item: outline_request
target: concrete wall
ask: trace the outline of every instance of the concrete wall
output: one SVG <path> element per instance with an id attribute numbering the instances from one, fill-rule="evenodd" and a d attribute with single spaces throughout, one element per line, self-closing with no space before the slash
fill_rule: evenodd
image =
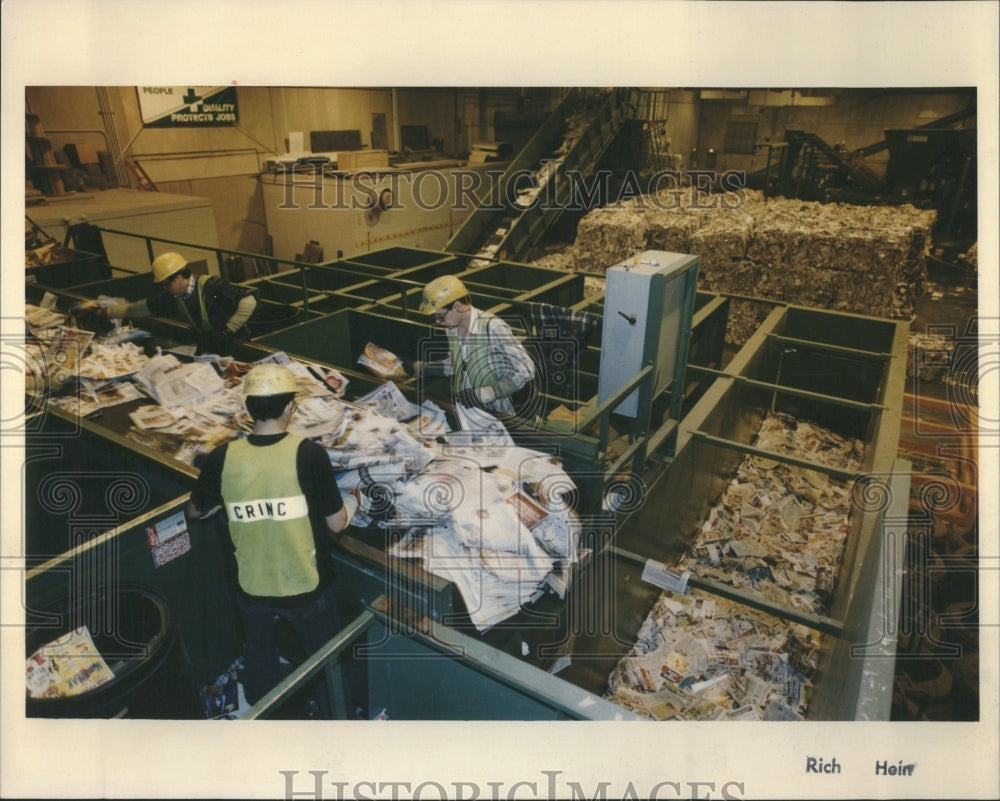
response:
<path id="1" fill-rule="evenodd" d="M 370 147 L 374 114 L 385 114 L 389 150 L 396 150 L 398 125 L 426 125 L 431 139 L 441 139 L 446 154 L 466 154 L 474 141 L 494 139 L 493 120 L 496 110 L 513 111 L 524 105 L 526 90 L 504 87 L 492 89 L 398 88 L 394 106 L 391 88 L 236 87 L 240 122 L 230 127 L 182 128 L 143 128 L 136 87 L 38 87 L 26 87 L 26 110 L 38 114 L 59 153 L 67 143 L 80 142 L 135 158 L 161 192 L 208 197 L 215 208 L 220 247 L 258 253 L 268 252 L 268 232 L 258 176 L 270 157 L 287 152 L 288 133 L 301 130 L 308 150 L 311 130 L 360 130 L 363 144 Z M 534 104 L 553 108 L 563 90 L 527 89 Z M 135 180 L 120 162 L 118 186 L 136 186 Z M 102 94 L 111 113 L 102 113 Z"/>

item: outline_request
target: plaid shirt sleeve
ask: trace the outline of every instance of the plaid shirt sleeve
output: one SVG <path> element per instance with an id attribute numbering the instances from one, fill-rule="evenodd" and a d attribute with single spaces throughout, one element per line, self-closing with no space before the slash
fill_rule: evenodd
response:
<path id="1" fill-rule="evenodd" d="M 499 380 L 496 388 L 498 397 L 504 397 L 518 390 L 530 381 L 535 376 L 535 364 L 521 342 L 516 338 L 507 322 L 498 317 L 492 317 L 488 325 L 490 367 Z"/>

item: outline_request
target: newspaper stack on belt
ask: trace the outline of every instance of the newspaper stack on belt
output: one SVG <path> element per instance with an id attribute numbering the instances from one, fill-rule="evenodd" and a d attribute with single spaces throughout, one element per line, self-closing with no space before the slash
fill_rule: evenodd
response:
<path id="1" fill-rule="evenodd" d="M 210 364 L 203 362 L 182 363 L 173 355 L 153 357 L 145 367 L 134 375 L 134 381 L 159 403 L 168 408 L 198 403 L 224 388 L 224 381 Z"/>
<path id="2" fill-rule="evenodd" d="M 426 570 L 454 583 L 462 596 L 473 624 L 482 631 L 517 613 L 521 607 L 562 582 L 545 580 L 578 560 L 579 525 L 566 500 L 574 485 L 555 457 L 515 446 L 496 419 L 481 410 L 459 416 L 466 430 L 449 432 L 443 412 L 428 401 L 422 407 L 409 403 L 391 381 L 356 402 L 359 409 L 350 426 L 329 451 L 332 463 L 344 469 L 337 476 L 341 491 L 359 491 L 364 501 L 355 522 L 362 526 L 378 518 L 384 526 L 404 533 L 388 552 L 400 558 L 420 559 Z"/>
<path id="3" fill-rule="evenodd" d="M 381 526 L 403 536 L 390 550 L 396 557 L 421 559 L 426 570 L 455 583 L 475 625 L 482 631 L 517 613 L 522 606 L 545 592 L 564 594 L 566 572 L 578 559 L 579 524 L 567 500 L 576 488 L 555 457 L 515 446 L 501 422 L 483 410 L 458 408 L 461 431 L 451 431 L 445 412 L 431 401 L 413 404 L 390 379 L 353 403 L 341 399 L 348 380 L 334 369 L 300 362 L 279 351 L 255 363 L 283 364 L 296 376 L 296 405 L 288 431 L 315 440 L 326 449 L 342 492 L 357 492 L 362 502 L 354 526 Z M 196 465 L 199 457 L 226 440 L 250 433 L 253 426 L 242 397 L 242 377 L 251 366 L 237 362 L 224 366 L 208 361 L 183 362 L 170 353 L 156 355 L 143 364 L 121 361 L 121 369 L 140 368 L 99 389 L 85 388 L 67 401 L 86 414 L 105 405 L 142 399 L 144 393 L 155 402 L 130 409 L 128 439 L 187 464 Z M 373 345 L 365 350 L 370 367 L 392 372 L 399 364 L 395 356 Z"/>

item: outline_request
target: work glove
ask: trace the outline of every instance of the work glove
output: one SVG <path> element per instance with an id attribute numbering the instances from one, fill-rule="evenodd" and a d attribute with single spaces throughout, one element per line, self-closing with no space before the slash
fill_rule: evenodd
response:
<path id="1" fill-rule="evenodd" d="M 358 509 L 359 501 L 355 495 L 351 493 L 347 493 L 342 495 L 343 506 L 347 514 L 347 521 L 345 527 L 350 526 Z"/>
<path id="2" fill-rule="evenodd" d="M 456 403 L 460 404 L 467 407 L 475 407 L 484 408 L 496 399 L 496 394 L 495 389 L 491 386 L 487 385 L 479 388 L 467 388 L 460 391 L 456 397 Z"/>
<path id="3" fill-rule="evenodd" d="M 108 306 L 101 305 L 101 307 L 106 316 L 113 318 L 123 318 L 129 315 L 129 310 L 130 304 L 126 301 L 121 301 Z"/>

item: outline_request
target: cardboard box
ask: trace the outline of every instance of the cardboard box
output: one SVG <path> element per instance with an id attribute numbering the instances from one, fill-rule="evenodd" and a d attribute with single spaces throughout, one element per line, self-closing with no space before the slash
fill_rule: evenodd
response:
<path id="1" fill-rule="evenodd" d="M 338 170 L 347 170 L 376 167 L 389 167 L 388 150 L 367 149 L 356 151 L 338 151 Z"/>
<path id="2" fill-rule="evenodd" d="M 67 156 L 74 167 L 79 167 L 86 164 L 99 164 L 99 160 L 96 149 L 93 145 L 82 143 L 72 143 L 65 146 L 64 150 Z"/>

